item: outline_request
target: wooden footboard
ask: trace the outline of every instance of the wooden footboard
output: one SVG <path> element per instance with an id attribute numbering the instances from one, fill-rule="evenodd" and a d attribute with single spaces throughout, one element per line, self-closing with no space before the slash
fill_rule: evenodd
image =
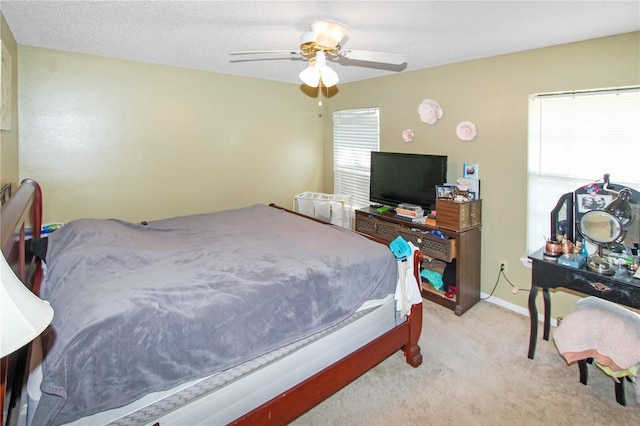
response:
<path id="1" fill-rule="evenodd" d="M 27 233 L 32 232 L 34 237 L 38 238 L 40 234 L 42 215 L 42 199 L 40 187 L 36 182 L 30 179 L 25 179 L 17 190 L 2 208 L 0 215 L 0 233 L 2 253 L 16 274 L 26 286 L 37 294 L 40 285 L 41 273 L 40 263 L 32 256 L 27 248 Z M 27 364 L 29 344 L 21 349 L 1 359 L 0 398 L 2 409 L 0 416 L 0 425 L 15 424 L 15 410 L 22 386 L 25 381 L 24 372 Z"/>
<path id="2" fill-rule="evenodd" d="M 404 352 L 407 363 L 414 367 L 418 367 L 422 362 L 422 356 L 420 347 L 418 343 L 422 328 L 422 303 L 413 305 L 407 320 L 390 331 L 334 364 L 243 416 L 231 423 L 237 425 L 282 425 L 290 422 L 332 395 L 362 375 L 400 349 Z M 420 252 L 416 252 L 414 258 L 414 271 L 418 284 L 420 283 L 419 268 L 423 257 Z M 295 214 L 300 214 L 287 209 L 280 208 Z"/>

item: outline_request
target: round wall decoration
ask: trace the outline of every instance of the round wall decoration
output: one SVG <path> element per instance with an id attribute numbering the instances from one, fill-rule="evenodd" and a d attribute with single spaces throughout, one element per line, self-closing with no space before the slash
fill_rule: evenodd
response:
<path id="1" fill-rule="evenodd" d="M 463 141 L 471 141 L 476 137 L 477 133 L 476 125 L 472 122 L 468 121 L 463 121 L 458 124 L 456 128 L 456 134 L 459 139 Z"/>
<path id="2" fill-rule="evenodd" d="M 428 124 L 435 124 L 435 122 L 443 116 L 443 111 L 438 102 L 430 99 L 426 99 L 418 106 L 418 111 L 421 121 Z"/>
<path id="3" fill-rule="evenodd" d="M 402 133 L 402 138 L 404 141 L 404 142 L 408 143 L 412 142 L 413 138 L 414 138 L 414 134 L 411 129 L 404 129 Z"/>

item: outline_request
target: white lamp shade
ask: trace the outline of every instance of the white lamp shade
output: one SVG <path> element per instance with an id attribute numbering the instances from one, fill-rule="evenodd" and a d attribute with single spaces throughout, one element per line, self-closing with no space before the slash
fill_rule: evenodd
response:
<path id="1" fill-rule="evenodd" d="M 327 66 L 325 66 L 320 69 L 320 76 L 325 87 L 331 87 L 337 84 L 339 80 L 337 73 L 332 69 Z"/>
<path id="2" fill-rule="evenodd" d="M 309 66 L 299 74 L 300 79 L 307 85 L 311 87 L 318 87 L 321 79 L 325 87 L 331 87 L 338 83 L 339 79 L 337 73 L 326 65 L 327 61 L 325 52 L 319 50 L 316 54 L 315 58 L 309 61 Z"/>
<path id="3" fill-rule="evenodd" d="M 310 31 L 302 34 L 300 41 L 300 45 L 304 45 L 308 43 L 315 43 L 316 39 L 316 33 Z"/>
<path id="4" fill-rule="evenodd" d="M 28 343 L 41 334 L 50 323 L 53 317 L 53 310 L 48 302 L 41 300 L 25 287 L 14 273 L 3 255 L 0 256 L 0 358 L 10 354 Z"/>
<path id="5" fill-rule="evenodd" d="M 348 28 L 345 25 L 335 21 L 325 20 L 319 20 L 311 23 L 311 29 L 316 35 L 315 42 L 321 46 L 332 47 L 336 47 L 344 37 Z"/>
<path id="6" fill-rule="evenodd" d="M 318 69 L 314 66 L 309 66 L 302 71 L 299 75 L 300 79 L 308 86 L 313 87 L 317 87 L 319 83 L 320 79 L 320 73 Z"/>

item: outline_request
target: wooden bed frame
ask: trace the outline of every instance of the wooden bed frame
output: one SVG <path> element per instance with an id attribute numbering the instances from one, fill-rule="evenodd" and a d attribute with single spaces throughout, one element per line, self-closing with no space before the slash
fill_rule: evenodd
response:
<path id="1" fill-rule="evenodd" d="M 2 252 L 10 266 L 23 283 L 37 295 L 41 278 L 40 264 L 30 253 L 26 246 L 27 229 L 38 239 L 40 234 L 42 215 L 42 197 L 39 185 L 31 179 L 25 179 L 21 185 L 2 207 L 0 215 L 0 239 Z M 28 345 L 0 360 L 0 404 L 2 408 L 0 415 L 0 425 L 8 424 L 16 419 L 17 413 L 15 409 L 20 398 L 20 393 L 26 378 L 24 374 L 30 349 Z"/>
<path id="2" fill-rule="evenodd" d="M 422 303 L 412 306 L 408 320 L 327 368 L 232 422 L 238 425 L 259 424 L 264 425 L 288 423 L 320 403 L 400 349 L 404 351 L 407 363 L 415 368 L 422 363 L 422 354 L 418 342 L 422 327 Z M 31 255 L 26 242 L 28 229 L 32 230 L 34 237 L 38 238 L 40 234 L 42 215 L 42 197 L 39 185 L 33 179 L 24 179 L 18 189 L 3 208 L 0 219 L 1 225 L 2 251 L 9 263 L 25 285 L 37 294 L 40 286 L 41 274 L 40 263 Z M 26 382 L 25 371 L 29 354 L 28 346 L 2 359 L 2 372 L 0 394 L 3 410 L 0 414 L 0 425 L 9 424 L 17 415 L 17 410 L 21 389 Z M 423 255 L 417 251 L 413 260 L 416 277 L 419 283 L 419 267 Z M 295 214 L 300 214 L 287 209 L 280 208 Z M 162 420 L 155 424 L 161 426 Z"/>

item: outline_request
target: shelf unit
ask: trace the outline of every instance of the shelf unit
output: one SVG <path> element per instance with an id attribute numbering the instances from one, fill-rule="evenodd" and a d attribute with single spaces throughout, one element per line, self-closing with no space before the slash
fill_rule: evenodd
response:
<path id="1" fill-rule="evenodd" d="M 422 283 L 422 294 L 425 299 L 432 301 L 453 310 L 456 315 L 461 315 L 477 303 L 480 299 L 481 227 L 480 221 L 463 230 L 454 230 L 438 227 L 437 223 L 422 225 L 396 215 L 391 210 L 380 214 L 374 207 L 366 207 L 356 211 L 355 225 L 356 231 L 379 238 L 388 242 L 400 236 L 416 245 L 425 256 L 448 263 L 456 259 L 456 293 L 454 298 L 446 298 L 443 293 L 436 290 L 428 283 Z M 440 231 L 447 238 L 440 238 L 427 233 L 433 230 Z"/>

